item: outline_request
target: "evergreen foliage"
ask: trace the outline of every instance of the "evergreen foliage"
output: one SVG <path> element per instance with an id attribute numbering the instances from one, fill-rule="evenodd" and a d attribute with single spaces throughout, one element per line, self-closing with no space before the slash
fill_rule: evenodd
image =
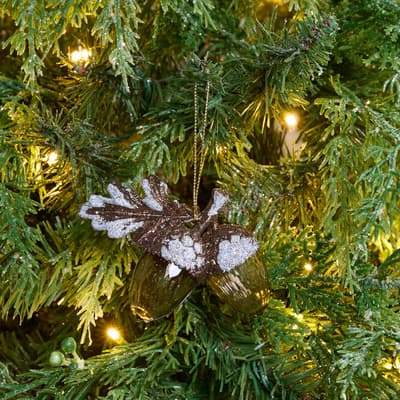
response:
<path id="1" fill-rule="evenodd" d="M 5 399 L 108 399 L 236 399 L 335 400 L 358 399 L 391 400 L 400 397 L 400 320 L 398 303 L 400 282 L 400 188 L 399 184 L 400 120 L 400 3 L 395 0 L 259 0 L 57 1 L 0 0 L 0 398 Z M 138 191 L 141 179 L 154 173 L 164 178 L 177 200 L 191 204 L 193 170 L 194 86 L 198 85 L 199 109 L 204 110 L 207 81 L 211 86 L 205 139 L 206 155 L 200 202 L 208 203 L 211 188 L 220 187 L 229 192 L 230 204 L 225 218 L 254 232 L 261 244 L 263 261 L 270 277 L 271 299 L 267 309 L 256 315 L 239 313 L 217 299 L 205 282 L 169 317 L 146 324 L 130 312 L 132 274 L 141 254 L 125 240 L 112 240 L 78 217 L 79 209 L 92 193 L 105 193 L 108 182 L 118 179 Z M 85 366 L 50 366 L 48 360 L 65 337 L 75 337 Z M 300 117 L 299 132 L 303 146 L 299 154 L 285 153 L 284 113 L 295 109 Z M 105 337 L 104 329 L 110 322 L 120 327 L 125 339 L 116 346 Z M 87 62 L 74 61 L 71 55 L 79 46 L 92 52 Z M 305 263 L 313 265 L 311 272 L 304 269 Z"/>

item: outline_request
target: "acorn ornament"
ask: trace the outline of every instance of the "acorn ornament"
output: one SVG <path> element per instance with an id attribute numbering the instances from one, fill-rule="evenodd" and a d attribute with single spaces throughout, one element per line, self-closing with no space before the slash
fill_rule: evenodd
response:
<path id="1" fill-rule="evenodd" d="M 248 314 L 254 314 L 260 312 L 269 304 L 270 294 L 268 274 L 263 262 L 261 252 L 258 250 L 256 254 L 240 265 L 225 273 L 213 276 L 208 279 L 207 283 L 212 290 L 222 302 L 228 305 L 232 311 L 236 311 Z"/>
<path id="2" fill-rule="evenodd" d="M 149 322 L 167 316 L 183 302 L 190 294 L 197 284 L 196 280 L 186 272 L 179 273 L 179 276 L 169 276 L 170 263 L 162 258 L 145 252 L 139 260 L 132 275 L 129 293 L 130 293 L 130 306 L 133 313 L 146 322 Z"/>
<path id="3" fill-rule="evenodd" d="M 143 256 L 139 261 L 133 273 L 131 288 L 131 310 L 147 322 L 171 313 L 190 293 L 197 284 L 210 280 L 210 286 L 223 301 L 232 301 L 236 308 L 241 304 L 244 311 L 256 312 L 262 309 L 268 303 L 266 271 L 263 264 L 257 261 L 246 264 L 257 252 L 259 245 L 254 237 L 240 226 L 218 223 L 218 215 L 228 200 L 228 195 L 223 191 L 214 188 L 208 206 L 201 213 L 198 206 L 198 197 L 202 172 L 206 156 L 206 136 L 209 99 L 211 83 L 207 78 L 206 82 L 203 117 L 199 118 L 198 84 L 194 84 L 194 95 L 193 108 L 194 113 L 193 152 L 193 209 L 180 202 L 169 198 L 167 184 L 154 175 L 142 180 L 142 186 L 145 197 L 141 198 L 131 190 L 117 183 L 108 184 L 109 197 L 91 195 L 88 202 L 83 205 L 79 213 L 82 218 L 90 219 L 95 230 L 106 230 L 110 238 L 120 238 L 130 235 L 131 244 L 142 248 Z M 202 61 L 198 64 L 206 75 L 207 69 Z"/>
<path id="4" fill-rule="evenodd" d="M 82 218 L 91 219 L 94 230 L 106 230 L 110 238 L 121 238 L 131 233 L 130 243 L 141 248 L 144 254 L 135 269 L 131 286 L 132 309 L 138 316 L 148 321 L 159 318 L 172 312 L 176 306 L 186 298 L 197 284 L 219 275 L 228 273 L 236 267 L 243 265 L 256 253 L 259 247 L 257 240 L 240 226 L 229 224 L 219 224 L 217 215 L 225 205 L 228 199 L 227 193 L 214 189 L 211 200 L 205 209 L 195 218 L 192 209 L 176 200 L 171 200 L 168 195 L 168 186 L 155 175 L 143 180 L 142 185 L 145 197 L 141 198 L 131 190 L 117 183 L 111 183 L 108 187 L 109 197 L 94 195 L 90 196 L 89 201 L 82 206 L 79 214 Z M 213 279 L 211 287 L 217 288 L 217 282 L 226 282 Z M 215 289 L 217 294 L 223 297 L 222 292 Z"/>

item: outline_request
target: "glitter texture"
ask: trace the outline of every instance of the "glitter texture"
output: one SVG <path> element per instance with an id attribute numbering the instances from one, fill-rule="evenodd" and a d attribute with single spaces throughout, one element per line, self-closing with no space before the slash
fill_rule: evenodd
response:
<path id="1" fill-rule="evenodd" d="M 144 222 L 140 221 L 141 222 L 134 222 L 130 220 L 102 221 L 99 217 L 99 219 L 92 219 L 92 225 L 94 229 L 99 231 L 103 230 L 107 230 L 107 234 L 109 238 L 115 239 L 122 238 L 130 233 L 135 231 L 142 226 L 143 226 Z"/>
<path id="2" fill-rule="evenodd" d="M 203 266 L 205 261 L 202 252 L 202 247 L 200 243 L 196 242 L 189 235 L 185 235 L 181 238 L 177 237 L 166 241 L 161 248 L 161 254 L 164 259 L 173 263 L 179 267 L 185 269 L 190 270 L 194 270 L 199 268 Z"/>
<path id="3" fill-rule="evenodd" d="M 110 206 L 119 206 L 132 209 L 132 206 L 125 198 L 123 193 L 119 190 L 117 186 L 110 184 L 108 187 L 108 191 L 112 197 L 111 199 L 98 195 L 91 195 L 88 202 L 83 205 L 79 213 L 79 217 L 91 219 L 93 229 L 99 231 L 106 230 L 109 237 L 114 239 L 121 238 L 143 226 L 144 222 L 130 217 L 118 219 L 108 219 L 98 210 L 93 213 L 88 212 L 90 209 L 97 208 L 101 209 Z"/>
<path id="4" fill-rule="evenodd" d="M 108 191 L 112 198 L 113 199 L 109 199 L 103 198 L 105 202 L 111 204 L 115 204 L 126 207 L 131 208 L 132 204 L 125 198 L 124 193 L 121 192 L 117 186 L 113 184 L 109 184 L 107 188 Z M 90 203 L 90 198 L 89 201 Z"/>
<path id="5" fill-rule="evenodd" d="M 228 271 L 237 266 L 244 263 L 247 259 L 254 255 L 258 248 L 258 243 L 254 238 L 245 236 L 243 237 L 239 235 L 232 235 L 229 240 L 223 240 L 219 243 L 217 261 L 219 266 L 224 272 Z"/>
<path id="6" fill-rule="evenodd" d="M 163 210 L 163 206 L 154 198 L 151 187 L 149 181 L 150 180 L 144 179 L 142 182 L 142 187 L 146 195 L 146 197 L 142 200 L 144 204 L 148 206 L 150 208 L 157 211 L 161 211 Z M 165 187 L 162 188 L 165 189 Z"/>
<path id="7" fill-rule="evenodd" d="M 228 200 L 228 196 L 227 196 L 220 192 L 215 190 L 213 193 L 213 201 L 211 206 L 207 214 L 210 217 L 216 215 L 217 215 L 220 210 Z"/>
<path id="8" fill-rule="evenodd" d="M 177 276 L 181 273 L 181 271 L 183 270 L 173 263 L 169 263 L 167 266 L 165 273 L 165 278 L 170 279 L 171 279 Z"/>

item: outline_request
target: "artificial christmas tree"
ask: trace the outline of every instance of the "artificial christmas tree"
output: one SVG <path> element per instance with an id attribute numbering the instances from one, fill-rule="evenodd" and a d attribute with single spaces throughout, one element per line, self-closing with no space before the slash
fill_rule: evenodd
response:
<path id="1" fill-rule="evenodd" d="M 1 399 L 360 399 L 391 400 L 400 397 L 399 245 L 400 241 L 399 189 L 399 35 L 400 5 L 396 0 L 318 1 L 275 0 L 243 1 L 178 0 L 170 1 L 0 1 L 0 327 L 0 395 Z M 147 220 L 127 221 L 120 207 L 134 208 L 128 199 L 153 216 Z M 173 205 L 167 219 L 163 203 Z M 100 214 L 108 203 L 112 213 Z"/>

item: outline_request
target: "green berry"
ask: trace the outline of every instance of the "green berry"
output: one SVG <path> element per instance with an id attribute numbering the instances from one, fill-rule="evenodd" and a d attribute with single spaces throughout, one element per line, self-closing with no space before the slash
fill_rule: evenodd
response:
<path id="1" fill-rule="evenodd" d="M 66 337 L 61 343 L 61 349 L 66 353 L 72 353 L 76 351 L 76 347 L 77 347 L 75 339 L 71 337 Z"/>
<path id="2" fill-rule="evenodd" d="M 54 351 L 50 354 L 49 361 L 50 365 L 55 367 L 63 365 L 63 364 L 65 360 L 64 355 L 59 351 Z"/>
<path id="3" fill-rule="evenodd" d="M 72 370 L 76 370 L 78 367 L 77 363 L 75 361 L 71 361 L 70 365 L 69 363 L 69 368 Z"/>

